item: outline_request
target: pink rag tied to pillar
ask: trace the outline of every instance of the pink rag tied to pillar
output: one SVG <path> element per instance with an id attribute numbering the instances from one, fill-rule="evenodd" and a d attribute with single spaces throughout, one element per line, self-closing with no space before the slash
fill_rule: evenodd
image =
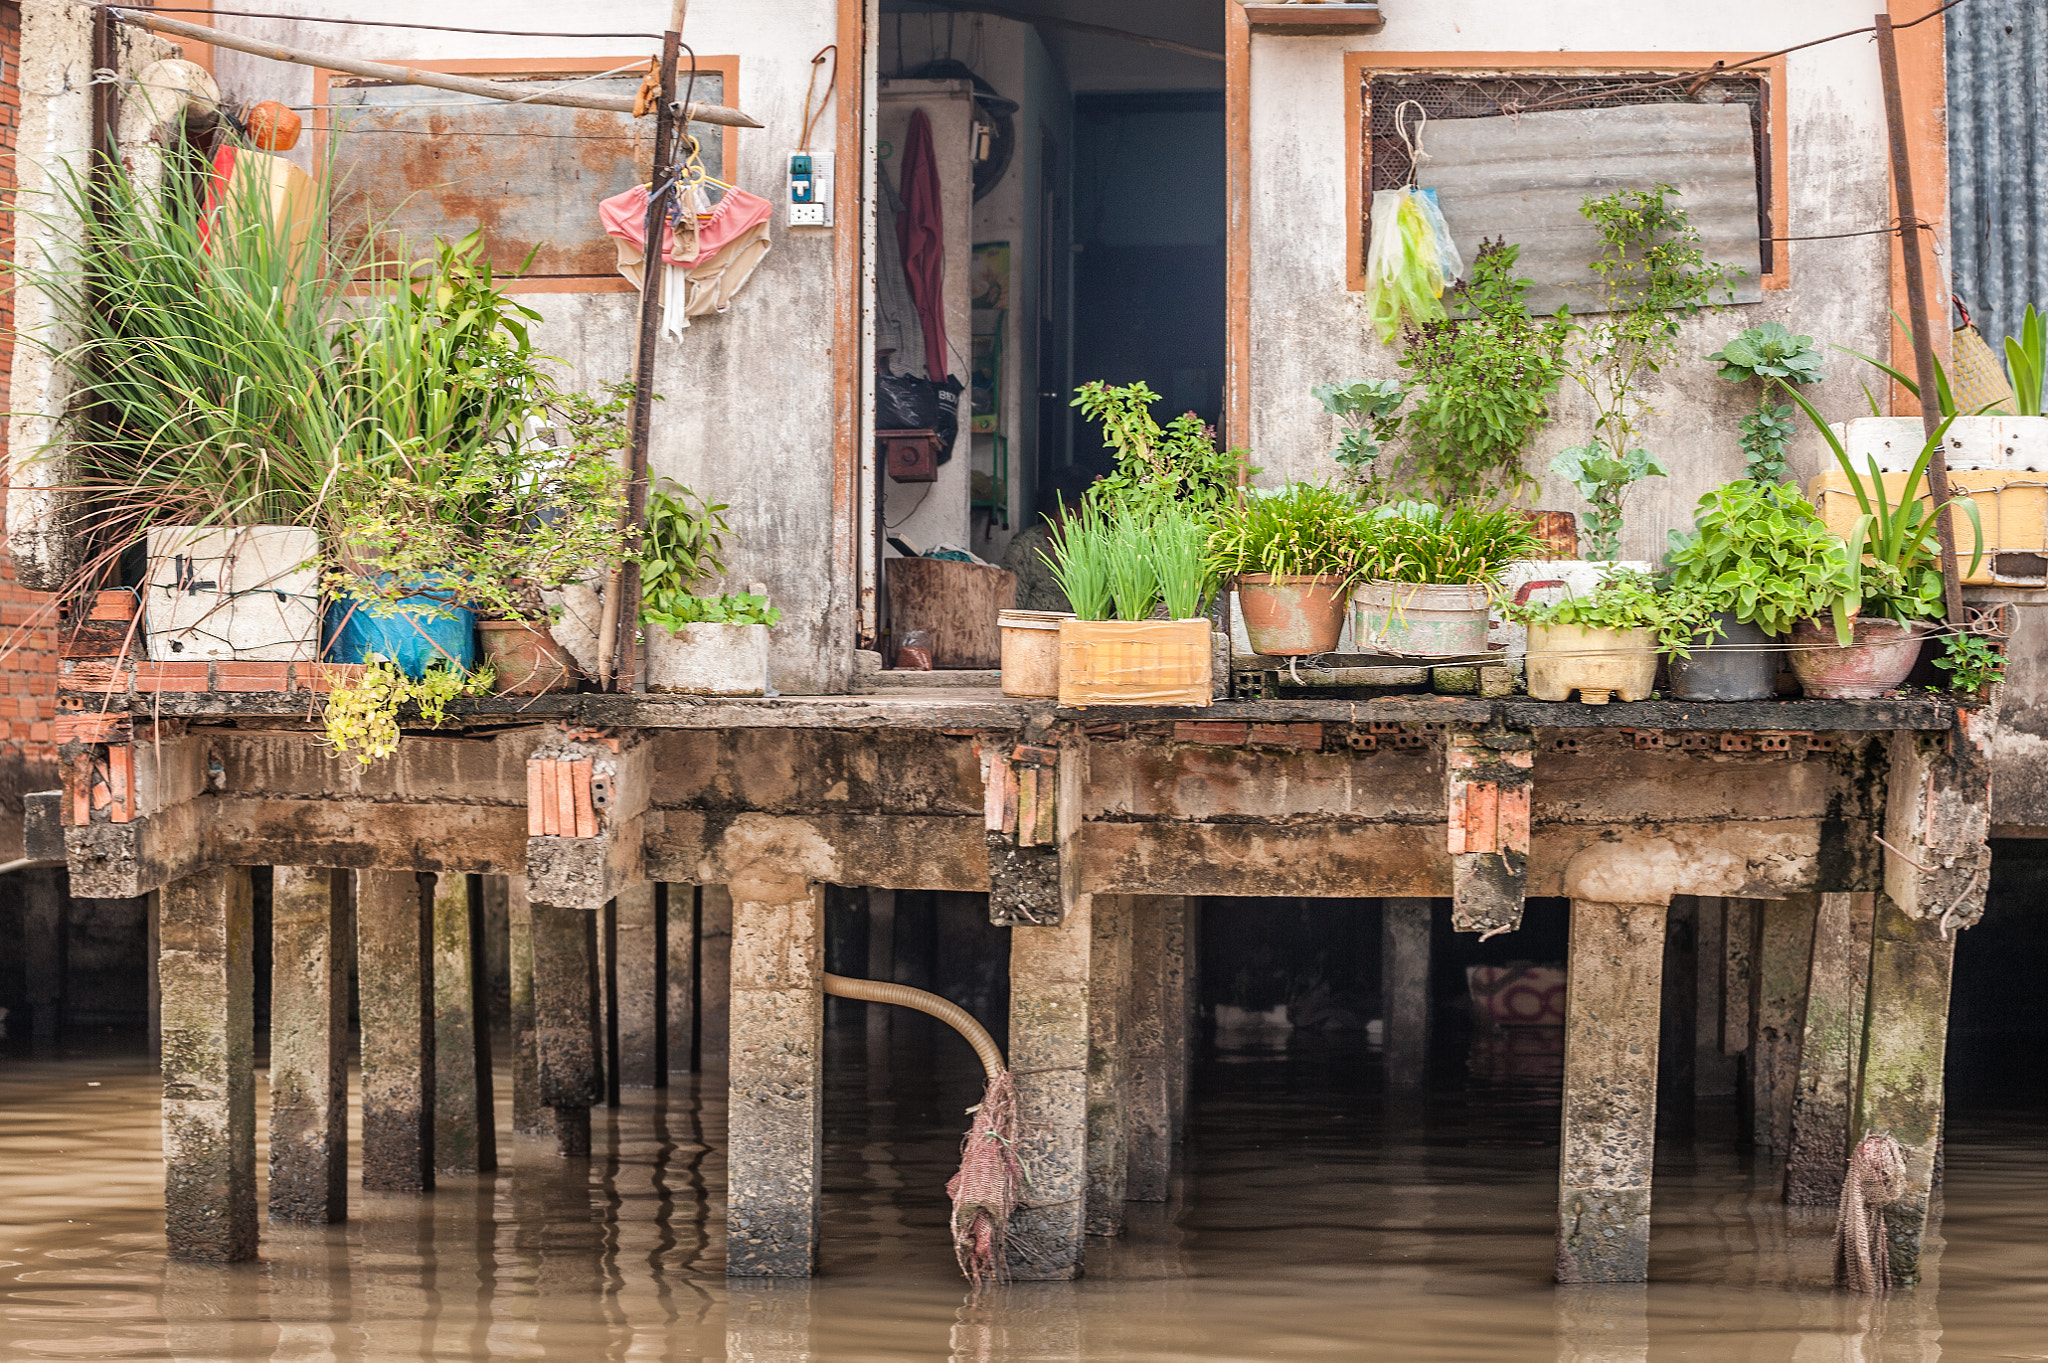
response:
<path id="1" fill-rule="evenodd" d="M 899 190 L 901 208 L 897 220 L 898 243 L 910 293 L 924 334 L 928 377 L 937 383 L 949 376 L 947 341 L 944 316 L 944 227 L 939 178 L 931 122 L 920 108 L 911 115 L 902 151 Z"/>

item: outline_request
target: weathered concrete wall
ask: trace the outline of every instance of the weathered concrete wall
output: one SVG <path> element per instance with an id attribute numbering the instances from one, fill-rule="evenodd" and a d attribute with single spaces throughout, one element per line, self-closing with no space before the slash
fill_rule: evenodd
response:
<path id="1" fill-rule="evenodd" d="M 1495 0 L 1463 0 L 1402 13 L 1377 35 L 1302 38 L 1253 35 L 1251 57 L 1251 445 L 1269 483 L 1291 476 L 1334 476 L 1335 424 L 1308 395 L 1317 382 L 1404 376 L 1368 325 L 1365 294 L 1345 287 L 1346 174 L 1353 132 L 1345 126 L 1344 52 L 1503 52 L 1503 66 L 1571 72 L 1574 52 L 1763 52 L 1868 24 L 1868 5 L 1832 0 L 1794 10 L 1753 0 L 1709 10 L 1608 4 L 1536 9 Z M 1680 356 L 1650 391 L 1658 413 L 1646 426 L 1647 444 L 1671 476 L 1640 484 L 1629 506 L 1623 558 L 1655 558 L 1664 551 L 1666 529 L 1688 524 L 1696 497 L 1743 470 L 1735 429 L 1757 394 L 1720 381 L 1702 357 L 1743 328 L 1773 319 L 1821 341 L 1883 355 L 1888 291 L 1885 237 L 1779 243 L 1790 255 L 1791 287 L 1684 326 Z M 1883 226 L 1888 211 L 1883 115 L 1874 55 L 1866 42 L 1846 40 L 1791 54 L 1784 94 L 1788 140 L 1772 150 L 1789 168 L 1789 235 L 1858 231 Z M 1558 449 L 1590 439 L 1592 410 L 1568 390 L 1554 404 L 1556 419 L 1523 456 L 1524 467 L 1544 483 L 1535 505 L 1584 513 L 1585 504 L 1546 468 Z M 1811 395 L 1835 420 L 1868 412 L 1859 383 L 1876 372 L 1845 356 L 1829 354 L 1830 379 Z M 1806 434 L 1792 452 L 1792 470 L 1802 479 L 1821 468 L 1822 443 Z"/>

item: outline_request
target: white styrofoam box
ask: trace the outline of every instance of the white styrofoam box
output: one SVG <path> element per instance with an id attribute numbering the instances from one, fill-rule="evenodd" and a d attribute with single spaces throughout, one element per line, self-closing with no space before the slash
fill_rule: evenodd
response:
<path id="1" fill-rule="evenodd" d="M 1561 581 L 1566 585 L 1533 590 L 1527 599 L 1536 604 L 1552 604 L 1570 597 L 1588 595 L 1612 570 L 1625 569 L 1648 572 L 1655 566 L 1646 561 L 1591 561 L 1575 560 L 1528 560 L 1511 563 L 1502 576 L 1498 603 L 1489 616 L 1488 646 L 1503 645 L 1510 658 L 1527 653 L 1527 627 L 1505 620 L 1500 607 L 1513 601 L 1522 587 L 1532 582 Z"/>
<path id="2" fill-rule="evenodd" d="M 2048 417 L 1959 416 L 1950 423 L 1945 439 L 1945 461 L 1951 471 L 2004 470 L 2048 471 Z M 1926 440 L 1922 419 L 1917 417 L 1866 417 L 1831 425 L 1830 429 L 1843 444 L 1856 471 L 1866 472 L 1869 458 L 1876 457 L 1881 473 L 1909 473 Z"/>
<path id="3" fill-rule="evenodd" d="M 672 632 L 655 626 L 645 630 L 646 673 L 649 691 L 705 695 L 760 696 L 771 694 L 768 679 L 769 638 L 767 625 L 697 623 Z"/>
<path id="4" fill-rule="evenodd" d="M 159 525 L 148 530 L 144 607 L 148 656 L 153 660 L 309 662 L 317 659 L 320 627 L 320 569 L 318 536 L 313 530 L 287 526 L 201 527 Z"/>

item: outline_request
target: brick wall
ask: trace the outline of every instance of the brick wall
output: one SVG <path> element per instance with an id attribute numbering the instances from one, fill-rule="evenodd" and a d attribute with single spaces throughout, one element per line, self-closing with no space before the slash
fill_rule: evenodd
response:
<path id="1" fill-rule="evenodd" d="M 4 537 L 4 510 L 0 510 L 0 810 L 7 808 L 24 780 L 30 790 L 48 785 L 48 772 L 56 757 L 52 737 L 57 667 L 55 630 L 50 625 L 49 597 L 23 589 L 16 581 Z M 18 0 L 0 0 L 0 125 L 0 194 L 12 195 L 20 97 L 18 80 L 21 12 Z M 5 410 L 11 385 L 14 310 L 11 281 L 0 281 L 0 410 Z M 12 217 L 0 214 L 0 259 L 12 262 Z M 0 461 L 5 459 L 4 435 L 0 435 Z"/>

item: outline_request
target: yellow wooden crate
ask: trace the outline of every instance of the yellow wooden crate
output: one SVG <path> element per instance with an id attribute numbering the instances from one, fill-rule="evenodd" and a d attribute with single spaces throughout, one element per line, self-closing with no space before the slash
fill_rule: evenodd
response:
<path id="1" fill-rule="evenodd" d="M 1983 557 L 1975 573 L 1969 572 L 1974 537 L 1970 520 L 1953 509 L 1949 514 L 1965 584 L 2048 587 L 2048 473 L 2016 470 L 1974 470 L 1949 473 L 1952 496 L 1968 496 L 1976 505 L 1983 532 Z M 1847 475 L 1836 467 L 1808 481 L 1807 494 L 1831 529 L 1845 537 L 1862 511 Z M 1888 500 L 1896 502 L 1910 476 L 1907 472 L 1882 474 Z M 1929 502 L 1923 478 L 1921 501 Z"/>

